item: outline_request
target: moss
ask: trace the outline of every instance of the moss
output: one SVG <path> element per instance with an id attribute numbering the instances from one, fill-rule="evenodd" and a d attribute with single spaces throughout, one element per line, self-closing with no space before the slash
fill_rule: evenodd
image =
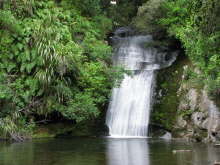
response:
<path id="1" fill-rule="evenodd" d="M 55 137 L 55 134 L 52 133 L 48 130 L 50 129 L 44 128 L 40 128 L 37 130 L 38 131 L 34 133 L 32 137 L 33 138 L 48 138 Z"/>
<path id="2" fill-rule="evenodd" d="M 95 134 L 93 130 L 89 124 L 87 123 L 88 124 L 84 123 L 83 123 L 76 125 L 73 129 L 72 134 L 71 132 L 71 136 L 94 136 Z"/>
<path id="3" fill-rule="evenodd" d="M 50 123 L 52 124 L 41 125 L 36 127 L 32 136 L 34 138 L 48 138 L 55 137 L 67 134 L 68 132 L 72 132 L 73 130 L 73 124 L 67 123 Z"/>
<path id="4" fill-rule="evenodd" d="M 83 122 L 76 124 L 70 122 L 56 123 L 46 124 L 40 125 L 36 127 L 32 136 L 34 138 L 51 138 L 67 136 L 69 137 L 82 136 L 96 136 L 96 133 L 97 127 L 93 121 L 88 121 L 90 122 Z"/>
<path id="5" fill-rule="evenodd" d="M 156 103 L 154 104 L 153 111 L 151 118 L 151 122 L 159 124 L 166 128 L 166 129 L 171 130 L 173 129 L 174 122 L 176 121 L 178 105 L 179 105 L 179 97 L 177 96 L 177 92 L 180 87 L 181 83 L 182 76 L 183 70 L 183 66 L 189 63 L 189 61 L 185 56 L 181 55 L 180 54 L 176 62 L 170 67 L 159 71 L 157 77 L 157 83 L 156 92 L 157 94 L 156 99 Z M 161 98 L 158 93 L 162 94 Z"/>
<path id="6" fill-rule="evenodd" d="M 186 129 L 184 128 L 180 128 L 182 129 L 179 128 L 177 129 L 173 129 L 172 134 L 173 137 L 176 138 L 182 138 L 181 134 L 186 134 Z"/>

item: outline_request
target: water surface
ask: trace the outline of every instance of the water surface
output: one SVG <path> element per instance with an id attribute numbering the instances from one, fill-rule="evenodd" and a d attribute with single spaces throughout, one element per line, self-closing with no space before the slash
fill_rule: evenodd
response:
<path id="1" fill-rule="evenodd" d="M 14 143 L 12 144 L 4 142 L 0 142 L 0 165 L 213 165 L 213 162 L 220 161 L 220 148 L 215 148 L 212 144 L 192 143 L 168 141 L 148 139 L 123 139 L 101 138 L 76 138 L 72 139 L 45 139 L 37 140 L 21 143 Z M 192 152 L 184 152 L 173 154 L 172 150 L 184 150 L 182 149 L 192 150 Z"/>

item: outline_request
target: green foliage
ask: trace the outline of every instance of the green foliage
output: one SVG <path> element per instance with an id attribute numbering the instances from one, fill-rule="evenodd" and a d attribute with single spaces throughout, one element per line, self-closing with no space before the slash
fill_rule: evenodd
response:
<path id="1" fill-rule="evenodd" d="M 192 115 L 194 111 L 189 109 L 190 110 L 178 110 L 178 114 L 179 112 L 178 116 L 182 116 L 184 120 L 190 120 L 191 116 Z"/>
<path id="2" fill-rule="evenodd" d="M 139 6 L 143 3 L 147 1 L 148 0 L 117 0 L 117 5 L 105 5 L 108 6 L 104 9 L 107 11 L 108 18 L 109 16 L 113 21 L 114 26 L 118 27 L 121 26 L 126 26 L 131 25 L 131 21 L 134 16 L 136 16 L 138 6 Z M 110 4 L 110 0 L 103 0 L 101 1 L 106 1 L 106 3 Z"/>
<path id="3" fill-rule="evenodd" d="M 72 3 L 75 6 L 80 10 L 82 11 L 82 13 L 90 16 L 94 16 L 100 14 L 101 12 L 101 4 L 100 0 L 82 0 L 84 1 L 80 0 L 67 0 L 68 3 Z M 69 1 L 71 2 L 68 2 Z"/>
<path id="4" fill-rule="evenodd" d="M 218 97 L 219 99 L 220 93 L 220 81 L 218 80 L 208 80 L 208 87 L 207 85 L 208 89 L 207 89 L 209 93 L 208 92 L 209 96 L 210 96 L 214 99 L 218 99 L 216 101 L 218 102 L 219 101 Z"/>
<path id="5" fill-rule="evenodd" d="M 208 92 L 216 97 L 219 97 L 219 85 L 218 85 L 220 78 L 219 70 L 220 68 L 220 53 L 219 55 L 220 49 L 219 45 L 220 43 L 220 1 L 216 0 L 169 0 L 165 1 L 161 0 L 149 0 L 140 7 L 138 11 L 137 17 L 133 21 L 138 29 L 152 33 L 156 33 L 156 35 L 164 35 L 163 31 L 166 31 L 171 38 L 175 38 L 179 40 L 182 44 L 182 46 L 185 50 L 186 54 L 190 59 L 196 68 L 201 71 L 201 76 L 198 77 L 198 82 L 202 80 L 202 84 L 208 85 Z"/>
<path id="6" fill-rule="evenodd" d="M 77 122 L 85 121 L 91 119 L 91 115 L 94 118 L 98 116 L 100 112 L 98 110 L 95 103 L 94 102 L 94 98 L 88 94 L 86 93 L 79 93 L 74 96 L 75 97 L 71 101 L 67 103 L 67 109 L 62 109 L 61 112 L 64 116 L 70 119 L 76 119 L 76 123 Z"/>
<path id="7" fill-rule="evenodd" d="M 12 11 L 6 10 L 0 10 L 0 26 L 1 28 L 9 31 L 9 32 L 16 33 L 21 33 L 21 31 L 22 31 L 20 26 L 19 25 L 19 21 L 17 20 L 16 19 L 11 12 Z"/>
<path id="8" fill-rule="evenodd" d="M 163 18 L 161 18 L 160 22 L 167 30 L 170 35 L 175 37 L 179 39 L 182 43 L 187 55 L 189 56 L 195 66 L 204 73 L 203 76 L 204 83 L 208 86 L 209 93 L 217 94 L 219 90 L 218 84 L 220 77 L 219 72 L 220 62 L 219 58 L 220 46 L 219 48 L 220 40 L 220 16 L 220 2 L 216 0 L 204 0 L 206 1 L 198 0 L 200 1 L 195 0 L 191 1 L 192 0 L 176 0 L 174 1 L 168 1 L 163 4 L 164 9 L 166 14 Z M 214 88 L 211 88 L 212 84 L 216 84 Z"/>
<path id="9" fill-rule="evenodd" d="M 5 133 L 5 135 L 10 136 L 16 140 L 28 136 L 27 132 L 31 132 L 33 125 L 32 123 L 37 122 L 39 116 L 44 119 L 50 118 L 50 115 L 54 114 L 61 115 L 61 118 L 78 122 L 97 118 L 100 113 L 106 104 L 114 81 L 119 74 L 115 69 L 111 68 L 111 49 L 104 40 L 105 35 L 112 29 L 111 20 L 102 15 L 98 1 L 93 0 L 83 1 L 76 1 L 64 0 L 58 3 L 52 0 L 32 1 L 20 1 L 16 0 L 4 2 L 4 8 L 0 10 L 0 105 L 1 109 L 0 116 L 0 120 L 1 124 L 0 131 Z M 92 19 L 84 16 L 80 13 L 94 17 Z M 88 9 L 89 5 L 91 5 L 94 10 Z"/>
<path id="10" fill-rule="evenodd" d="M 2 118 L 0 118 L 0 130 L 1 136 L 5 138 L 9 137 L 14 140 L 18 141 L 22 141 L 28 138 L 30 138 L 32 132 L 35 125 L 33 122 L 27 122 L 25 118 L 21 116 L 20 112 L 15 112 L 9 116 Z"/>
<path id="11" fill-rule="evenodd" d="M 163 0 L 148 0 L 147 2 L 142 5 L 142 6 L 138 8 L 138 12 L 136 17 L 133 20 L 133 25 L 139 29 L 141 31 L 145 31 L 149 33 L 158 33 L 163 30 L 163 29 L 159 23 L 158 22 L 159 18 L 161 18 L 162 17 L 164 13 L 161 7 L 161 4 L 165 1 Z"/>

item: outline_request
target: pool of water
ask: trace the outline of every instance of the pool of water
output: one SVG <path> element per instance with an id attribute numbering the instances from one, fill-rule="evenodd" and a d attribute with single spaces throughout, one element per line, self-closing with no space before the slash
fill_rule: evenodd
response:
<path id="1" fill-rule="evenodd" d="M 211 144 L 179 142 L 173 141 L 167 141 L 151 139 L 122 139 L 100 138 L 74 138 L 72 139 L 46 139 L 36 140 L 20 143 L 12 143 L 0 142 L 0 165 L 213 165 L 213 162 L 220 161 L 220 148 L 215 147 Z M 191 150 L 191 152 L 178 152 L 174 155 L 173 150 Z"/>

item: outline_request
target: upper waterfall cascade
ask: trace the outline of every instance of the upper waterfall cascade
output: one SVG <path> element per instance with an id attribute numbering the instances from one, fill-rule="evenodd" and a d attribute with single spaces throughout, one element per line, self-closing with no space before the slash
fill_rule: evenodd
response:
<path id="1" fill-rule="evenodd" d="M 115 137 L 146 137 L 148 132 L 148 127 L 154 89 L 155 79 L 155 70 L 156 70 L 170 66 L 176 59 L 177 53 L 169 53 L 164 50 L 159 50 L 159 48 L 155 48 L 150 46 L 153 41 L 152 36 L 148 35 L 144 36 L 140 35 L 131 35 L 132 30 L 123 28 L 118 30 L 117 30 L 112 38 L 114 50 L 115 50 L 113 59 L 114 65 L 118 65 L 123 67 L 127 70 L 129 70 L 133 73 L 130 75 L 125 74 L 120 86 L 113 89 L 111 99 L 106 118 L 106 123 L 109 129 L 110 136 Z"/>

